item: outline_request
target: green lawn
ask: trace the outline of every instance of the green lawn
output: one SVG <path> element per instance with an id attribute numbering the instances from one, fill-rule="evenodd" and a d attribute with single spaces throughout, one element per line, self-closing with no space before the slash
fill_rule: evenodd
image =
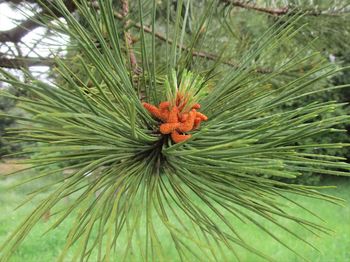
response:
<path id="1" fill-rule="evenodd" d="M 291 228 L 294 232 L 298 232 L 307 240 L 313 243 L 322 253 L 314 250 L 279 229 L 274 230 L 275 233 L 286 241 L 290 246 L 298 251 L 312 262 L 320 261 L 325 262 L 341 262 L 350 261 L 350 180 L 341 179 L 330 182 L 339 188 L 325 191 L 348 201 L 345 207 L 336 206 L 325 202 L 297 197 L 293 200 L 302 201 L 304 205 L 310 208 L 319 214 L 322 218 L 328 222 L 327 226 L 336 232 L 332 235 L 324 235 L 320 238 L 303 231 L 300 231 L 300 227 L 288 221 L 282 222 Z M 60 228 L 43 236 L 42 234 L 50 223 L 42 220 L 23 243 L 19 249 L 13 256 L 11 261 L 26 262 L 42 262 L 55 261 L 65 241 L 65 235 L 69 228 L 71 220 L 66 221 Z M 31 189 L 28 185 L 20 188 L 10 189 L 10 186 L 17 182 L 14 178 L 6 178 L 0 176 L 0 244 L 6 239 L 6 237 L 36 205 L 37 201 L 32 201 L 25 206 L 15 211 L 14 208 L 25 198 L 25 194 Z M 240 229 L 258 249 L 263 251 L 279 261 L 286 262 L 302 260 L 255 227 L 249 224 L 236 224 Z M 242 249 L 238 249 L 242 261 L 264 261 Z M 174 250 L 168 250 L 169 261 L 174 261 Z M 162 243 L 166 246 L 167 241 L 166 237 L 162 237 Z M 228 254 L 229 261 L 234 261 L 233 255 Z M 263 222 L 266 227 L 272 226 L 266 222 Z M 296 212 L 300 212 L 299 209 L 294 208 Z M 302 215 L 311 218 L 306 213 Z M 202 261 L 206 261 L 204 257 Z"/>

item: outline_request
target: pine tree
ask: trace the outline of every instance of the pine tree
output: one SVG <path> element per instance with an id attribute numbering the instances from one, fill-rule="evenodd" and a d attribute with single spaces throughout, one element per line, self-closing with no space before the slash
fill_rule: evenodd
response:
<path id="1" fill-rule="evenodd" d="M 337 203 L 342 200 L 322 193 L 322 188 L 289 183 L 288 179 L 296 178 L 307 172 L 331 175 L 348 176 L 349 167 L 344 158 L 321 153 L 320 149 L 343 148 L 347 143 L 317 143 L 309 139 L 326 134 L 344 132 L 336 127 L 349 121 L 346 115 L 335 116 L 330 114 L 345 105 L 334 101 L 314 101 L 295 107 L 289 105 L 322 92 L 328 92 L 347 87 L 330 85 L 328 79 L 342 70 L 339 66 L 326 60 L 317 50 L 327 45 L 327 41 L 309 41 L 314 32 L 304 21 L 309 18 L 346 11 L 346 6 L 333 9 L 315 9 L 303 12 L 294 7 L 273 9 L 236 1 L 129 1 L 75 1 L 76 14 L 72 14 L 63 1 L 59 0 L 51 7 L 50 20 L 60 14 L 64 19 L 56 19 L 51 28 L 69 36 L 69 57 L 55 59 L 57 83 L 47 83 L 34 78 L 28 71 L 26 83 L 2 69 L 2 80 L 17 88 L 28 89 L 28 97 L 15 97 L 5 91 L 1 95 L 17 99 L 19 107 L 31 114 L 27 117 L 17 117 L 20 128 L 10 130 L 17 133 L 16 141 L 35 142 L 35 146 L 26 147 L 20 155 L 35 155 L 24 162 L 41 171 L 25 182 L 55 178 L 32 193 L 24 203 L 47 192 L 40 204 L 19 226 L 0 248 L 0 261 L 6 261 L 40 219 L 50 210 L 55 220 L 50 229 L 56 229 L 67 217 L 74 216 L 75 220 L 67 234 L 66 244 L 58 260 L 62 262 L 72 249 L 74 260 L 108 261 L 139 260 L 164 261 L 169 259 L 163 248 L 169 244 L 179 260 L 225 260 L 229 251 L 238 259 L 241 248 L 272 261 L 272 254 L 263 254 L 257 245 L 247 242 L 243 231 L 235 225 L 233 221 L 242 221 L 257 226 L 268 235 L 302 257 L 269 229 L 261 225 L 262 220 L 269 221 L 300 241 L 313 245 L 283 225 L 283 219 L 293 220 L 311 234 L 328 233 L 329 228 L 291 212 L 285 205 L 296 205 L 301 211 L 307 208 L 293 200 L 293 194 Z M 248 34 L 238 34 L 243 15 L 255 19 Z M 246 9 L 236 19 L 234 6 L 245 5 Z M 257 15 L 250 10 L 278 15 L 287 14 L 281 17 Z M 69 195 L 75 200 L 68 205 L 61 205 L 61 201 Z M 254 23 L 265 25 L 266 31 L 254 30 Z M 65 170 L 75 170 L 71 175 L 56 177 Z M 162 243 L 159 236 L 165 232 L 169 243 Z M 249 42 L 236 37 L 251 34 Z M 316 217 L 314 211 L 306 210 Z"/>

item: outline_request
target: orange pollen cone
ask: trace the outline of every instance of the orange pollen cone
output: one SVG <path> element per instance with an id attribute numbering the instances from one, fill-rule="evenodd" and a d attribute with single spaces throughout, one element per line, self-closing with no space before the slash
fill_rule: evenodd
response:
<path id="1" fill-rule="evenodd" d="M 201 113 L 196 110 L 200 108 L 200 104 L 197 103 L 193 105 L 190 111 L 185 112 L 181 112 L 189 99 L 182 94 L 178 93 L 175 100 L 175 105 L 171 108 L 171 103 L 168 101 L 161 102 L 158 107 L 147 103 L 143 103 L 144 108 L 154 117 L 164 122 L 159 126 L 160 133 L 165 135 L 170 134 L 171 139 L 175 143 L 179 143 L 188 140 L 192 135 L 184 133 L 197 129 L 202 121 L 207 121 L 208 117 Z"/>

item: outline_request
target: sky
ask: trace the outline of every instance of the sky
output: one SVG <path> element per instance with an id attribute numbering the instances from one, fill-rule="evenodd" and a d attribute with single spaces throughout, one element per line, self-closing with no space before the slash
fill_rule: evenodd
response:
<path id="1" fill-rule="evenodd" d="M 11 17 L 17 19 L 22 19 L 25 17 L 19 13 L 13 10 L 5 3 L 1 3 L 3 4 L 0 4 L 0 31 L 8 30 L 14 27 L 15 27 L 15 23 L 12 21 Z"/>

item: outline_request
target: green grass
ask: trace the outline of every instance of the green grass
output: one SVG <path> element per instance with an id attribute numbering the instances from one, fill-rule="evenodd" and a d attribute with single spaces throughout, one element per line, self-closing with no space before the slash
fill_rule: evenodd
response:
<path id="1" fill-rule="evenodd" d="M 277 228 L 274 232 L 296 250 L 313 262 L 338 262 L 349 261 L 350 257 L 350 225 L 349 221 L 350 215 L 350 180 L 340 179 L 327 183 L 336 185 L 338 189 L 329 189 L 324 191 L 338 197 L 345 199 L 347 202 L 344 207 L 337 206 L 326 202 L 304 198 L 297 196 L 292 196 L 294 200 L 299 201 L 307 207 L 314 211 L 322 217 L 327 222 L 327 226 L 336 232 L 331 235 L 323 235 L 319 238 L 303 230 L 298 226 L 289 221 L 281 221 L 284 225 L 289 227 L 293 232 L 300 233 L 304 239 L 314 244 L 321 252 L 316 251 Z M 20 247 L 13 255 L 11 261 L 41 262 L 56 261 L 61 249 L 65 242 L 65 237 L 72 222 L 72 217 L 66 221 L 57 229 L 44 235 L 43 234 L 53 220 L 53 217 L 48 223 L 43 220 L 34 229 Z M 18 188 L 11 189 L 10 186 L 19 181 L 18 178 L 10 178 L 0 177 L 0 243 L 2 243 L 21 221 L 37 204 L 39 200 L 33 200 L 23 207 L 14 211 L 15 207 L 24 200 L 27 193 L 31 190 L 33 186 L 28 185 Z M 257 249 L 261 250 L 273 257 L 278 261 L 289 262 L 303 260 L 255 227 L 250 224 L 243 224 L 238 222 L 234 224 L 245 234 L 247 241 L 255 245 Z M 243 249 L 238 249 L 239 254 L 242 261 L 264 261 Z M 170 247 L 166 232 L 160 236 L 165 248 Z M 289 207 L 302 216 L 314 220 L 310 215 L 301 211 L 295 207 Z M 174 250 L 168 250 L 169 261 L 174 261 Z M 274 227 L 268 222 L 262 221 L 263 225 L 269 228 Z M 229 261 L 234 261 L 232 254 L 228 253 L 227 257 Z"/>

